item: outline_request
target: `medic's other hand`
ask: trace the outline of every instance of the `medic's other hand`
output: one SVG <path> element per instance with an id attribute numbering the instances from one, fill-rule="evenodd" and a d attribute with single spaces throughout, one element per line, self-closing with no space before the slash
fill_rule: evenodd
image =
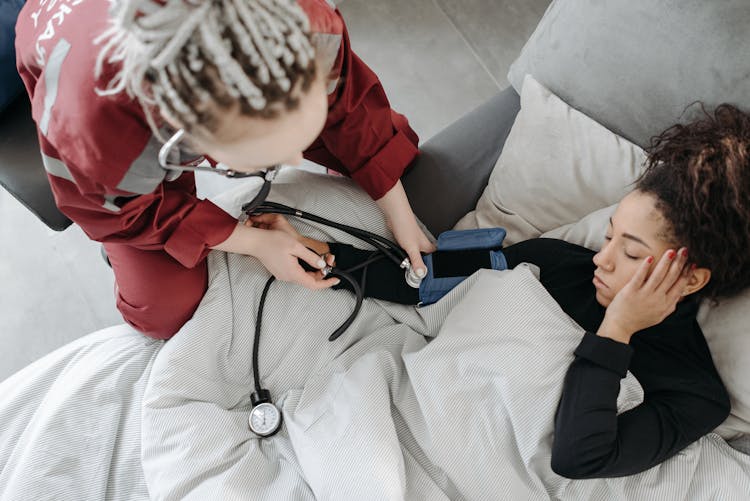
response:
<path id="1" fill-rule="evenodd" d="M 284 230 L 255 228 L 252 224 L 238 224 L 226 240 L 210 248 L 221 251 L 254 256 L 279 280 L 296 283 L 312 289 L 322 289 L 337 285 L 338 279 L 325 279 L 320 271 L 306 272 L 299 263 L 300 258 L 318 271 L 325 267 L 325 263 L 319 254 L 310 250 L 306 245 Z"/>
<path id="2" fill-rule="evenodd" d="M 435 247 L 417 224 L 416 218 L 411 212 L 410 214 L 396 217 L 392 220 L 388 219 L 388 225 L 397 241 L 407 254 L 411 263 L 412 268 L 421 278 L 425 276 L 427 270 L 422 257 L 421 252 L 430 253 L 436 251 Z M 420 274 L 419 270 L 423 270 Z"/>
<path id="3" fill-rule="evenodd" d="M 435 251 L 435 247 L 419 227 L 400 180 L 383 196 L 375 202 L 385 214 L 387 223 L 398 243 L 406 252 L 410 260 L 412 267 L 418 275 L 422 269 L 422 276 L 426 276 L 426 269 L 420 252 L 430 253 Z"/>
<path id="4" fill-rule="evenodd" d="M 298 258 L 304 261 L 316 270 L 324 268 L 326 264 L 321 256 L 310 250 L 292 236 L 281 230 L 272 230 L 260 230 L 256 236 L 258 240 L 253 253 L 272 274 L 279 280 L 295 283 L 314 290 L 318 290 L 328 288 L 338 284 L 340 280 L 336 278 L 325 279 L 321 271 L 314 271 L 306 272 L 298 262 Z"/>

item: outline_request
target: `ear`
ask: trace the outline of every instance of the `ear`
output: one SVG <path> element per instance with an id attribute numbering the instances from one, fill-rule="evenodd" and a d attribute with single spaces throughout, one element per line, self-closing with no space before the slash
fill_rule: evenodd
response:
<path id="1" fill-rule="evenodd" d="M 700 290 L 710 281 L 711 275 L 711 271 L 707 268 L 696 268 L 690 272 L 690 274 L 685 292 L 686 296 L 694 293 Z"/>

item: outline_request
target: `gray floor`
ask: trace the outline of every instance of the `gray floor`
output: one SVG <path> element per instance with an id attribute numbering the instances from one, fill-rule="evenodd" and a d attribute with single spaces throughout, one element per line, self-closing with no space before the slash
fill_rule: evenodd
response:
<path id="1" fill-rule="evenodd" d="M 346 0 L 338 3 L 347 22 L 354 50 L 376 71 L 385 87 L 394 108 L 407 115 L 421 138 L 425 140 L 508 85 L 505 76 L 510 65 L 549 4 L 549 0 Z M 0 187 L 0 334 L 0 380 L 45 354 L 74 339 L 104 327 L 122 323 L 113 301 L 113 277 L 99 256 L 99 245 L 89 241 L 80 229 L 74 226 L 59 234 L 49 230 Z M 199 178 L 199 187 L 209 196 L 226 186 L 207 178 Z"/>

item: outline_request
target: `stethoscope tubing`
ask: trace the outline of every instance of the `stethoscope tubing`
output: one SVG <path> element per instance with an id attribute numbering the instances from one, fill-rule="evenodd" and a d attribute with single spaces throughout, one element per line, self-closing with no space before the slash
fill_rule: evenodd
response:
<path id="1" fill-rule="evenodd" d="M 407 253 L 393 241 L 372 232 L 340 223 L 279 203 L 267 201 L 266 198 L 270 192 L 271 182 L 275 176 L 275 168 L 265 178 L 260 190 L 252 201 L 242 206 L 242 214 L 248 218 L 254 215 L 275 213 L 299 218 L 328 226 L 344 232 L 377 249 L 370 257 L 363 262 L 347 270 L 334 267 L 328 270 L 326 277 L 337 278 L 347 281 L 353 290 L 356 301 L 355 307 L 348 317 L 327 339 L 331 342 L 337 340 L 353 323 L 362 307 L 367 274 L 367 266 L 385 256 L 400 268 L 410 271 L 410 264 Z M 266 401 L 270 402 L 270 393 L 261 387 L 259 369 L 259 353 L 260 337 L 264 307 L 271 284 L 276 280 L 272 275 L 267 281 L 262 292 L 257 314 L 252 355 L 252 364 L 255 392 L 251 400 Z M 362 268 L 362 284 L 358 283 L 351 273 Z"/>
<path id="2" fill-rule="evenodd" d="M 329 336 L 328 341 L 332 342 L 336 340 L 344 333 L 357 317 L 363 302 L 363 291 L 364 283 L 360 286 L 350 272 L 361 267 L 366 265 L 375 260 L 371 258 L 367 262 L 353 268 L 352 270 L 346 271 L 335 268 L 328 274 L 328 277 L 345 280 L 350 284 L 353 289 L 356 301 L 354 309 L 347 319 Z M 260 335 L 262 324 L 263 313 L 267 297 L 271 284 L 275 281 L 275 277 L 271 276 L 267 281 L 262 292 L 260 300 L 257 314 L 253 347 L 252 358 L 253 373 L 256 392 L 260 394 L 262 390 L 260 383 L 258 364 L 259 353 Z"/>
<path id="3" fill-rule="evenodd" d="M 408 257 L 405 251 L 393 242 L 386 238 L 366 230 L 335 222 L 313 214 L 278 203 L 265 201 L 253 210 L 251 214 L 260 214 L 277 213 L 292 216 L 326 225 L 345 232 L 376 248 L 384 254 L 400 268 L 405 268 L 408 264 Z"/>

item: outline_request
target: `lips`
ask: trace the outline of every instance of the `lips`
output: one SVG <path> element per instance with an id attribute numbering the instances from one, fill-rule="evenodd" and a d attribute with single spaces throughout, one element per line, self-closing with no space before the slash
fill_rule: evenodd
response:
<path id="1" fill-rule="evenodd" d="M 603 281 L 595 274 L 593 280 L 594 285 L 599 287 L 608 288 L 607 284 Z"/>

